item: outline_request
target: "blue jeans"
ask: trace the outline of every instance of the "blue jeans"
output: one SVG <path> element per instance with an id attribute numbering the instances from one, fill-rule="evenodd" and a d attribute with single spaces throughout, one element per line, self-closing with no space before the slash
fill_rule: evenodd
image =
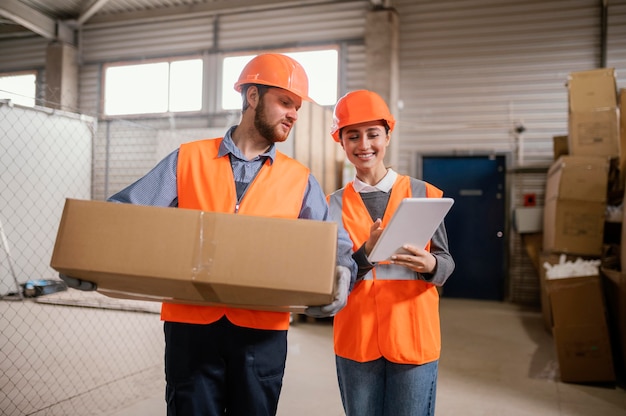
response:
<path id="1" fill-rule="evenodd" d="M 393 363 L 383 358 L 368 362 L 362 363 L 336 356 L 336 365 L 340 391 L 344 410 L 347 416 L 434 416 L 438 367 L 438 361 L 421 365 L 399 364 Z"/>

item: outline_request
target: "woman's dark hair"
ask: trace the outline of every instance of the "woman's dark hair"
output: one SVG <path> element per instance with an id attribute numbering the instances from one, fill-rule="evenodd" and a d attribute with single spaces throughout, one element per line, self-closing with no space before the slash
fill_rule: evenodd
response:
<path id="1" fill-rule="evenodd" d="M 386 121 L 385 120 L 384 125 L 385 131 L 388 136 L 390 129 L 390 128 Z M 341 140 L 343 132 L 344 128 L 341 128 L 339 131 L 339 137 Z"/>

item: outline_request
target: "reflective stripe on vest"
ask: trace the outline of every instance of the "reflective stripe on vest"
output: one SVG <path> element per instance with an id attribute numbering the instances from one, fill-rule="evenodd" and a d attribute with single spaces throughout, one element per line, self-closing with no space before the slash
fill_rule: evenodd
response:
<path id="1" fill-rule="evenodd" d="M 232 169 L 228 155 L 217 157 L 221 139 L 212 139 L 193 142 L 181 145 L 179 151 L 177 173 L 178 199 L 179 207 L 206 211 L 234 213 L 236 204 L 236 191 Z M 309 170 L 303 165 L 277 151 L 273 165 L 267 159 L 240 203 L 239 214 L 287 218 L 298 218 L 308 182 Z M 289 313 L 260 311 L 218 306 L 205 306 L 162 303 L 161 320 L 200 324 L 208 324 L 216 321 L 225 315 L 235 325 L 257 329 L 284 330 L 289 327 Z M 245 239 L 250 236 L 240 236 Z"/>
<path id="2" fill-rule="evenodd" d="M 430 283 L 417 279 L 417 274 L 402 266 L 380 263 L 364 279 L 357 282 L 349 297 L 347 306 L 334 317 L 334 332 L 335 354 L 359 362 L 372 361 L 383 356 L 392 362 L 410 364 L 421 364 L 437 360 L 440 354 L 439 297 L 437 288 Z M 340 219 L 351 236 L 356 251 L 366 240 L 373 222 L 360 196 L 350 184 L 329 196 L 330 212 L 335 220 Z M 385 226 L 402 199 L 409 197 L 442 197 L 442 192 L 430 184 L 405 176 L 399 175 L 392 189 L 388 205 L 382 220 Z"/>

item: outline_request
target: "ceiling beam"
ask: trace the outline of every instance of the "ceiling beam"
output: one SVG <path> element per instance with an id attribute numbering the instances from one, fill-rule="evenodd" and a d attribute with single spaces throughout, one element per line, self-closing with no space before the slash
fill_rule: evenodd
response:
<path id="1" fill-rule="evenodd" d="M 86 21 L 90 18 L 102 8 L 109 0 L 92 0 L 81 12 L 79 16 L 76 20 L 77 25 L 79 26 L 83 25 L 85 21 Z"/>
<path id="2" fill-rule="evenodd" d="M 88 23 L 89 27 L 93 27 L 108 26 L 122 24 L 132 21 L 157 21 L 174 18 L 184 18 L 189 16 L 212 15 L 255 11 L 270 10 L 277 8 L 296 7 L 302 7 L 310 5 L 328 4 L 341 2 L 346 3 L 354 2 L 359 0 L 267 0 L 260 2 L 257 0 L 230 0 L 228 1 L 210 2 L 187 5 L 181 5 L 164 8 L 117 13 L 113 13 L 103 16 L 97 16 L 90 19 Z"/>
<path id="3" fill-rule="evenodd" d="M 55 20 L 34 9 L 29 7 L 17 0 L 5 0 L 0 3 L 0 15 L 11 20 L 33 32 L 34 32 L 43 37 L 52 40 L 56 38 L 56 24 Z"/>
<path id="4" fill-rule="evenodd" d="M 370 2 L 375 9 L 377 9 L 382 8 L 387 9 L 391 8 L 391 0 L 370 0 Z"/>

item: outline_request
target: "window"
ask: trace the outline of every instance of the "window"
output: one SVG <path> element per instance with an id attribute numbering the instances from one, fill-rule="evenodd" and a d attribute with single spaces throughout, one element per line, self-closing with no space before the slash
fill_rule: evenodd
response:
<path id="1" fill-rule="evenodd" d="M 198 111 L 202 109 L 202 59 L 193 59 L 128 65 L 107 66 L 105 73 L 104 109 L 105 115 L 124 115 L 175 112 Z"/>
<path id="2" fill-rule="evenodd" d="M 282 52 L 298 61 L 304 67 L 309 79 L 309 96 L 317 103 L 321 105 L 335 105 L 337 98 L 338 68 L 338 51 L 334 49 L 326 50 L 305 51 L 297 52 Z M 233 88 L 243 68 L 255 55 L 247 55 L 245 56 L 232 56 L 224 58 L 222 75 L 222 108 L 228 110 L 241 109 L 241 96 Z"/>
<path id="3" fill-rule="evenodd" d="M 36 87 L 36 73 L 22 73 L 20 74 L 10 74 L 0 75 L 0 99 L 9 99 L 16 104 L 33 107 L 35 105 Z"/>

